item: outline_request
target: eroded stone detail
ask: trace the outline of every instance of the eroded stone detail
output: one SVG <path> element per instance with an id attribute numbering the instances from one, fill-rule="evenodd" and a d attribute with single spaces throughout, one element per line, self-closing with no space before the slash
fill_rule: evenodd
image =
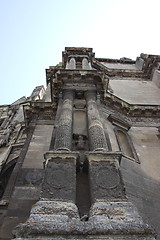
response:
<path id="1" fill-rule="evenodd" d="M 40 195 L 44 198 L 53 199 L 58 199 L 69 200 L 74 202 L 75 201 L 76 181 L 76 160 L 78 156 L 77 153 L 73 154 L 74 153 L 71 154 L 67 152 L 49 152 L 45 154 L 46 161 L 45 168 L 45 174 L 42 189 L 42 195 Z"/>
<path id="2" fill-rule="evenodd" d="M 105 135 L 102 124 L 100 118 L 96 102 L 96 97 L 94 92 L 87 92 L 86 95 L 87 107 L 88 125 L 89 139 L 90 149 L 91 151 L 106 150 L 104 151 L 108 150 L 107 142 L 105 136 Z"/>
<path id="3" fill-rule="evenodd" d="M 72 119 L 73 101 L 73 91 L 66 91 L 64 94 L 62 109 L 61 115 L 59 121 L 58 127 L 57 127 L 56 132 L 55 147 L 54 145 L 55 150 L 71 150 L 72 142 Z"/>
<path id="4" fill-rule="evenodd" d="M 30 217 L 26 223 L 20 225 L 14 230 L 14 234 L 17 238 L 20 237 L 23 239 L 27 238 L 40 239 L 44 237 L 44 239 L 84 239 L 101 239 L 100 236 L 103 236 L 103 239 L 133 239 L 131 240 L 140 239 L 154 239 L 152 230 L 148 225 L 144 224 L 137 211 L 135 207 L 130 203 L 125 201 L 111 202 L 101 201 L 96 203 L 92 205 L 90 213 L 90 219 L 86 222 L 80 221 L 78 214 L 78 210 L 73 203 L 65 202 L 48 201 L 44 200 L 45 201 L 39 201 L 32 209 Z"/>
<path id="5" fill-rule="evenodd" d="M 101 188 L 107 189 L 111 189 L 117 187 L 118 184 L 119 186 L 120 181 L 120 177 L 118 173 L 117 169 L 115 169 L 115 166 L 108 166 L 106 167 L 102 166 L 101 168 L 97 169 L 98 171 L 98 175 L 95 179 L 97 186 L 99 186 Z M 105 178 L 105 182 L 104 180 Z"/>
<path id="6" fill-rule="evenodd" d="M 89 177 L 91 192 L 91 198 L 92 202 L 95 202 L 100 199 L 120 199 L 125 198 L 124 186 L 120 175 L 119 167 L 119 162 L 118 162 L 120 155 L 112 153 L 106 153 L 100 152 L 102 153 L 91 153 L 87 154 L 87 158 L 89 163 Z"/>

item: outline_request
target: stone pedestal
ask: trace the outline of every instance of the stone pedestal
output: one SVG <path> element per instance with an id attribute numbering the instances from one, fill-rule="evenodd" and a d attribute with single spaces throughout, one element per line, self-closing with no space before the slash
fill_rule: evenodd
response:
<path id="1" fill-rule="evenodd" d="M 103 153 L 105 152 L 89 152 L 86 156 L 89 163 L 89 179 L 90 185 L 91 199 L 92 203 L 96 202 L 98 200 L 119 199 L 123 199 L 125 198 L 125 194 L 124 187 L 121 177 L 119 169 L 119 160 L 122 154 L 118 153 L 110 152 Z"/>
<path id="2" fill-rule="evenodd" d="M 73 91 L 67 91 L 67 89 L 64 93 L 62 106 L 61 115 L 60 117 L 58 126 L 56 130 L 56 136 L 54 148 L 56 151 L 61 150 L 66 151 L 64 150 L 70 151 L 72 146 L 72 131 L 73 125 L 72 121 L 73 109 L 73 95 L 74 95 Z"/>
<path id="3" fill-rule="evenodd" d="M 27 222 L 18 225 L 14 231 L 15 240 L 64 240 L 68 239 L 81 240 L 79 239 L 88 240 L 105 240 L 154 240 L 154 234 L 151 228 L 146 224 L 142 220 L 133 204 L 127 201 L 124 196 L 123 187 L 121 189 L 120 185 L 123 185 L 118 170 L 118 162 L 119 154 L 113 153 L 90 153 L 86 156 L 89 162 L 90 181 L 91 185 L 92 199 L 93 203 L 90 210 L 89 219 L 83 219 L 86 221 L 82 221 L 79 216 L 77 207 L 74 202 L 75 180 L 75 163 L 78 156 L 78 153 L 54 152 L 49 152 L 44 155 L 47 160 L 46 167 L 52 170 L 47 171 L 44 180 L 42 195 L 49 198 L 43 198 L 35 204 L 32 208 L 30 216 Z M 98 188 L 101 188 L 102 194 L 99 192 Z M 117 191 L 119 195 L 114 194 Z M 66 176 L 65 174 L 64 167 L 66 170 Z M 58 169 L 56 164 L 59 164 Z M 62 176 L 63 180 L 61 179 L 60 175 Z M 101 166 L 99 163 L 101 160 Z M 55 169 L 57 169 L 57 175 Z M 108 195 L 108 191 L 111 193 Z M 69 186 L 71 183 L 72 187 Z"/>
<path id="4" fill-rule="evenodd" d="M 96 93 L 94 92 L 87 91 L 86 94 L 87 109 L 88 123 L 89 142 L 90 150 L 93 151 L 107 151 L 108 149 L 108 147 L 104 131 L 100 118 L 100 117 L 96 101 Z"/>
<path id="5" fill-rule="evenodd" d="M 42 187 L 42 192 L 41 196 L 42 198 L 58 200 L 69 201 L 75 202 L 76 190 L 76 162 L 78 157 L 78 153 L 74 152 L 71 153 L 63 151 L 48 151 L 50 152 L 46 152 L 44 156 L 46 160 L 45 165 L 45 174 Z"/>
<path id="6" fill-rule="evenodd" d="M 127 201 L 111 202 L 104 201 L 98 202 L 92 205 L 90 213 L 90 217 L 88 221 L 84 222 L 80 220 L 77 209 L 75 204 L 61 201 L 45 201 L 40 201 L 33 206 L 30 217 L 26 223 L 20 224 L 18 226 L 14 231 L 17 240 L 23 240 L 27 239 L 32 240 L 61 240 L 72 239 L 76 240 L 80 239 L 87 240 L 97 240 L 95 239 L 104 240 L 155 240 L 154 235 L 152 229 L 148 225 L 144 224 L 137 211 L 133 205 Z"/>

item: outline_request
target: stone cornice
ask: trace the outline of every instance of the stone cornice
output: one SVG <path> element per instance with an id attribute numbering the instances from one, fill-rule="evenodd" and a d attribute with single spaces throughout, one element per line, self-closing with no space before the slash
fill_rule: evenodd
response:
<path id="1" fill-rule="evenodd" d="M 103 95 L 104 93 L 104 89 L 108 87 L 108 81 L 109 80 L 105 79 L 105 75 L 102 71 L 92 70 L 72 70 L 60 69 L 56 69 L 58 70 L 52 72 L 52 75 L 50 72 L 49 80 L 51 83 L 51 89 L 52 101 L 57 102 L 59 93 L 63 91 L 63 89 L 71 89 L 75 91 L 77 90 L 79 91 L 83 91 L 92 90 L 96 88 L 99 93 Z"/>
<path id="2" fill-rule="evenodd" d="M 135 64 L 136 62 L 136 61 L 131 59 L 125 58 L 117 59 L 103 58 L 95 58 L 95 60 L 97 60 L 99 62 L 116 63 L 129 64 Z"/>
<path id="3" fill-rule="evenodd" d="M 127 116 L 132 117 L 149 117 L 156 118 L 160 117 L 160 105 L 149 105 L 135 104 L 131 104 L 119 98 L 108 92 L 107 92 L 105 96 L 103 101 L 105 105 L 111 106 L 114 109 L 122 113 Z"/>
<path id="4" fill-rule="evenodd" d="M 136 77 L 140 78 L 138 77 L 145 78 L 150 78 L 150 75 L 146 74 L 144 70 L 140 70 L 124 69 L 114 69 L 108 68 L 108 67 L 104 65 L 100 62 L 98 60 L 94 59 L 92 63 L 95 68 L 101 71 L 105 72 L 105 74 L 106 74 L 110 77 L 115 76 L 132 77 L 136 78 Z"/>
<path id="5" fill-rule="evenodd" d="M 26 126 L 28 126 L 30 122 L 35 122 L 39 117 L 42 120 L 46 120 L 47 116 L 49 120 L 52 120 L 57 108 L 57 105 L 53 102 L 48 102 L 36 101 L 32 101 L 23 106 L 24 114 L 24 115 Z"/>
<path id="6" fill-rule="evenodd" d="M 112 114 L 111 113 L 108 117 L 108 119 L 112 124 L 113 125 L 121 128 L 127 131 L 130 129 L 131 125 L 129 124 L 130 123 L 121 118 L 119 118 Z"/>
<path id="7" fill-rule="evenodd" d="M 160 61 L 160 56 L 158 55 L 147 55 L 141 54 L 141 58 L 143 62 L 144 61 L 142 66 L 142 70 L 135 69 L 113 69 L 109 68 L 100 62 L 112 63 L 116 63 L 115 64 L 119 63 L 124 64 L 136 64 L 136 61 L 135 61 L 128 59 L 111 59 L 95 58 L 93 59 L 92 64 L 96 69 L 104 71 L 108 76 L 114 76 L 133 77 L 139 77 L 149 79 L 151 78 L 153 69 L 157 68 Z"/>

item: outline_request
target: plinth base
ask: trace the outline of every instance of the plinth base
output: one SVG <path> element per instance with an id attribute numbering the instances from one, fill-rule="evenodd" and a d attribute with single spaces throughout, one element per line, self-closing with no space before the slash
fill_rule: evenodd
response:
<path id="1" fill-rule="evenodd" d="M 17 240 L 23 240 L 27 239 L 34 240 L 43 240 L 41 239 L 53 240 L 76 239 L 74 240 L 83 239 L 87 240 L 91 239 L 94 240 L 98 239 L 101 240 L 107 239 L 111 240 L 114 239 L 118 240 L 129 239 L 134 240 L 138 239 L 143 240 L 151 240 L 155 239 L 153 233 L 152 228 L 143 222 L 136 209 L 133 204 L 127 201 L 115 201 L 109 202 L 103 201 L 99 201 L 93 204 L 90 210 L 90 215 L 88 221 L 81 221 L 78 214 L 78 210 L 75 204 L 70 202 L 56 201 L 52 201 L 45 199 L 38 202 L 33 206 L 30 217 L 26 223 L 20 224 L 17 227 L 14 231 L 14 234 Z"/>

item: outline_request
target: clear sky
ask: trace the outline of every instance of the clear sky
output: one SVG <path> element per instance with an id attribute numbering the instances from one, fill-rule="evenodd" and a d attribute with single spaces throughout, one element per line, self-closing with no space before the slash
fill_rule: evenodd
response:
<path id="1" fill-rule="evenodd" d="M 0 104 L 9 104 L 23 96 L 29 96 L 34 88 L 39 85 L 45 85 L 45 69 L 56 64 L 61 61 L 61 54 L 65 47 L 92 47 L 97 57 L 112 58 L 128 57 L 134 59 L 142 53 L 155 54 L 160 55 L 160 33 L 159 28 L 160 4 L 160 0 L 0 0 L 0 80 Z"/>

